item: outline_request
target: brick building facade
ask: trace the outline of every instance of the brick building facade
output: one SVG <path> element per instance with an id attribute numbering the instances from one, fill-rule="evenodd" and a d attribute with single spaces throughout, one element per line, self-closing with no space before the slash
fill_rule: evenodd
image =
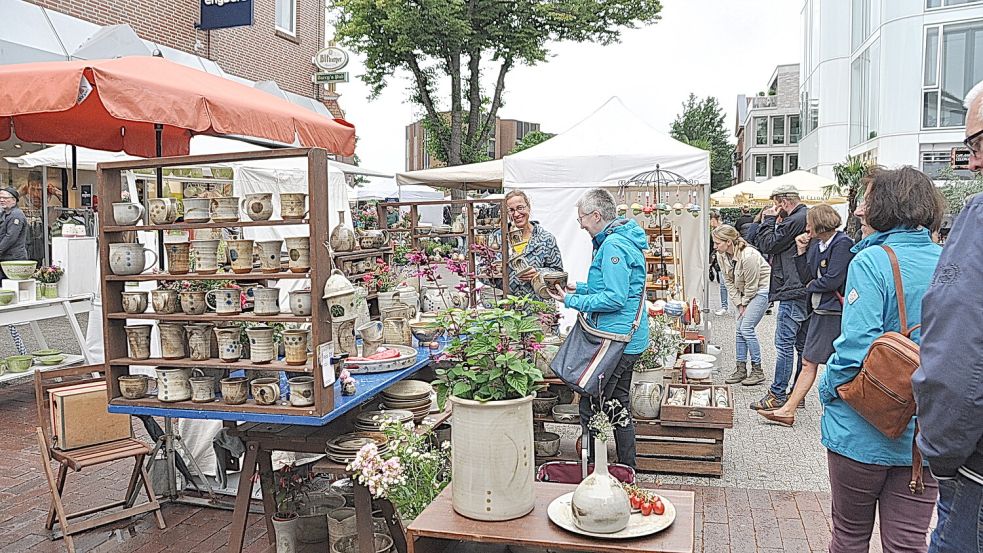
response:
<path id="1" fill-rule="evenodd" d="M 508 154 L 525 135 L 531 132 L 540 130 L 540 124 L 510 119 L 497 118 L 494 132 L 488 139 L 486 153 L 490 159 L 500 159 Z M 410 171 L 440 167 L 445 164 L 431 155 L 428 149 L 426 138 L 426 130 L 421 120 L 406 126 L 405 130 L 406 144 L 406 170 Z"/>

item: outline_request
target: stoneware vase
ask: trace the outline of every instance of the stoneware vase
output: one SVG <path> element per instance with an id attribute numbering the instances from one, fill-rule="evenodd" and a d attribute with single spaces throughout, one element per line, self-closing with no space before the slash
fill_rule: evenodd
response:
<path id="1" fill-rule="evenodd" d="M 658 419 L 661 407 L 661 397 L 663 389 L 660 371 L 660 380 L 657 382 L 652 381 L 640 380 L 633 382 L 630 394 L 630 400 L 631 410 L 634 417 L 640 419 Z M 640 375 L 637 372 L 636 377 Z"/>
<path id="2" fill-rule="evenodd" d="M 345 225 L 345 211 L 338 211 L 339 215 L 339 223 L 331 232 L 329 241 L 331 248 L 334 252 L 349 252 L 354 249 L 356 237 L 354 231 Z"/>
<path id="3" fill-rule="evenodd" d="M 192 369 L 188 368 L 156 368 L 157 380 L 157 396 L 159 401 L 166 402 L 171 402 L 186 401 L 192 398 L 192 391 L 189 378 L 190 379 Z"/>
<path id="4" fill-rule="evenodd" d="M 250 361 L 255 364 L 263 364 L 268 363 L 275 359 L 277 349 L 273 340 L 274 328 L 264 325 L 245 329 L 245 331 L 249 339 L 250 355 Z"/>
<path id="5" fill-rule="evenodd" d="M 279 398 L 279 379 L 274 377 L 254 378 L 250 384 L 253 397 L 257 404 L 264 405 L 274 405 Z"/>
<path id="6" fill-rule="evenodd" d="M 272 522 L 275 534 L 275 549 L 276 553 L 296 553 L 298 550 L 296 534 L 299 521 L 300 520 L 295 512 L 292 516 L 281 518 L 278 513 L 272 517 Z"/>
<path id="7" fill-rule="evenodd" d="M 237 274 L 245 274 L 251 272 L 253 267 L 253 240 L 245 239 L 239 240 L 230 240 L 226 241 L 229 256 L 233 272 Z"/>
<path id="8" fill-rule="evenodd" d="M 197 323 L 184 326 L 187 334 L 188 352 L 189 358 L 196 361 L 204 361 L 211 358 L 211 340 L 213 325 L 209 323 Z"/>
<path id="9" fill-rule="evenodd" d="M 219 315 L 234 315 L 241 312 L 241 299 L 240 290 L 227 288 L 208 291 L 205 296 L 206 304 Z"/>
<path id="10" fill-rule="evenodd" d="M 253 296 L 254 304 L 253 311 L 255 315 L 266 316 L 275 316 L 280 314 L 279 298 L 280 292 L 279 288 L 267 287 L 258 287 L 253 290 Z"/>
<path id="11" fill-rule="evenodd" d="M 152 225 L 162 225 L 174 223 L 177 219 L 178 207 L 176 199 L 172 198 L 153 198 L 148 201 L 149 211 L 149 219 Z"/>
<path id="12" fill-rule="evenodd" d="M 140 314 L 146 312 L 148 305 L 148 292 L 144 291 L 126 291 L 121 293 L 122 299 L 122 305 L 124 312 L 131 314 Z"/>
<path id="13" fill-rule="evenodd" d="M 289 303 L 291 312 L 294 316 L 303 317 L 310 316 L 312 313 L 311 289 L 304 289 L 302 290 L 294 290 L 289 292 Z"/>
<path id="14" fill-rule="evenodd" d="M 289 237 L 284 239 L 288 255 L 288 267 L 291 272 L 298 273 L 307 272 L 310 268 L 310 241 L 308 237 Z"/>
<path id="15" fill-rule="evenodd" d="M 278 240 L 259 241 L 255 243 L 255 247 L 259 249 L 258 254 L 261 270 L 264 273 L 277 273 L 281 271 L 281 253 L 283 246 L 283 240 L 277 239 Z"/>
<path id="16" fill-rule="evenodd" d="M 239 198 L 235 197 L 219 197 L 210 199 L 210 208 L 211 220 L 214 222 L 238 222 L 239 218 Z"/>
<path id="17" fill-rule="evenodd" d="M 197 223 L 208 222 L 210 218 L 210 198 L 186 198 L 182 200 L 184 213 L 183 218 L 185 223 Z"/>
<path id="18" fill-rule="evenodd" d="M 173 360 L 186 358 L 186 350 L 185 329 L 183 323 L 169 322 L 159 322 L 158 327 L 160 336 L 161 348 L 161 354 L 164 359 Z"/>
<path id="19" fill-rule="evenodd" d="M 308 212 L 306 205 L 307 193 L 280 193 L 281 217 L 286 220 L 298 220 L 303 219 L 307 216 Z"/>
<path id="20" fill-rule="evenodd" d="M 131 226 L 140 221 L 143 216 L 144 212 L 143 206 L 137 203 L 129 202 L 112 203 L 114 217 L 116 225 L 123 226 Z"/>
<path id="21" fill-rule="evenodd" d="M 159 288 L 151 291 L 151 297 L 152 303 L 155 313 L 160 314 L 172 314 L 177 313 L 180 309 L 180 300 L 179 293 L 175 290 L 163 288 Z"/>
<path id="22" fill-rule="evenodd" d="M 213 331 L 216 337 L 218 343 L 219 357 L 223 362 L 235 362 L 240 360 L 242 351 L 241 346 L 241 328 L 237 326 L 235 327 L 215 328 Z"/>
<path id="23" fill-rule="evenodd" d="M 355 337 L 355 318 L 343 320 L 332 320 L 332 339 L 334 346 L 335 353 L 347 353 L 353 357 L 358 355 Z"/>
<path id="24" fill-rule="evenodd" d="M 114 275 L 121 275 L 128 276 L 141 274 L 150 267 L 156 264 L 158 260 L 156 252 L 144 247 L 142 243 L 113 243 L 109 245 L 109 263 L 110 269 Z M 153 255 L 153 261 L 147 262 L 146 253 Z"/>
<path id="25" fill-rule="evenodd" d="M 224 404 L 237 405 L 245 403 L 248 397 L 249 385 L 248 379 L 244 377 L 228 377 L 220 380 L 221 391 Z"/>
<path id="26" fill-rule="evenodd" d="M 180 275 L 187 274 L 190 269 L 190 243 L 186 241 L 181 242 L 165 243 L 165 248 L 167 263 L 167 269 L 169 274 Z"/>
<path id="27" fill-rule="evenodd" d="M 218 270 L 217 253 L 220 241 L 216 239 L 210 239 L 206 240 L 192 240 L 191 244 L 195 254 L 195 265 L 196 273 L 201 274 L 215 274 Z"/>
<path id="28" fill-rule="evenodd" d="M 383 343 L 412 346 L 412 336 L 408 319 L 401 317 L 390 317 L 383 320 Z"/>
<path id="29" fill-rule="evenodd" d="M 270 219 L 273 213 L 272 193 L 255 193 L 245 195 L 242 200 L 241 205 L 242 210 L 251 221 L 264 221 Z"/>
<path id="30" fill-rule="evenodd" d="M 577 527 L 587 532 L 605 534 L 618 532 L 627 527 L 632 512 L 628 496 L 618 479 L 609 474 L 607 462 L 607 443 L 595 437 L 594 443 L 595 457 L 595 470 L 578 485 L 571 499 L 572 518 Z"/>
<path id="31" fill-rule="evenodd" d="M 132 359 L 142 360 L 149 359 L 151 354 L 151 340 L 153 325 L 144 324 L 138 325 L 128 325 L 124 327 L 127 338 L 130 354 L 129 354 Z"/>
<path id="32" fill-rule="evenodd" d="M 186 314 L 195 316 L 204 314 L 207 309 L 205 299 L 206 291 L 185 291 L 179 293 L 181 311 Z"/>
<path id="33" fill-rule="evenodd" d="M 285 362 L 289 365 L 302 365 L 306 364 L 308 356 L 308 337 L 309 331 L 305 329 L 290 329 L 283 331 L 283 343 L 285 355 Z"/>
<path id="34" fill-rule="evenodd" d="M 290 396 L 289 401 L 292 406 L 301 407 L 310 406 L 314 404 L 314 378 L 310 376 L 299 376 L 288 379 L 288 383 L 290 391 Z"/>
<path id="35" fill-rule="evenodd" d="M 534 480 L 535 469 L 532 402 L 535 396 L 531 395 L 523 398 L 499 401 L 479 402 L 450 396 L 454 415 L 454 431 L 452 435 L 452 505 L 457 514 L 477 520 L 496 521 L 511 520 L 525 515 L 533 509 L 535 503 Z"/>

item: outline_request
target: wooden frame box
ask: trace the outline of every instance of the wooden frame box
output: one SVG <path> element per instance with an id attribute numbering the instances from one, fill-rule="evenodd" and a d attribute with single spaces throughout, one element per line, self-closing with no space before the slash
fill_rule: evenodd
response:
<path id="1" fill-rule="evenodd" d="M 129 415 L 111 414 L 107 412 L 106 382 L 95 382 L 58 388 L 49 391 L 52 439 L 58 449 L 69 450 L 133 437 Z"/>
<path id="2" fill-rule="evenodd" d="M 683 426 L 713 428 L 733 428 L 733 404 L 734 406 L 732 392 L 729 386 L 694 384 L 670 384 L 664 395 L 659 418 L 664 426 Z M 690 401 L 693 391 L 710 390 L 711 400 L 711 406 L 703 407 L 695 407 L 690 405 Z M 668 399 L 673 389 L 684 389 L 686 396 L 686 405 L 681 406 L 668 404 Z M 728 400 L 728 407 L 715 407 L 715 389 L 725 389 Z"/>

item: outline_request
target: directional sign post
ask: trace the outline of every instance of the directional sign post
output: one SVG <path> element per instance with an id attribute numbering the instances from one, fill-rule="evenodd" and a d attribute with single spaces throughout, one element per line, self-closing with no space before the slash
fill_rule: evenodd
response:
<path id="1" fill-rule="evenodd" d="M 349 72 L 317 72 L 312 75 L 312 82 L 316 84 L 349 83 Z"/>

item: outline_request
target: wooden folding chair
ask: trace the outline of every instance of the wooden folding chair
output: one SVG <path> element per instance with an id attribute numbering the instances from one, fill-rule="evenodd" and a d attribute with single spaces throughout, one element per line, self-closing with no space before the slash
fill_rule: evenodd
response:
<path id="1" fill-rule="evenodd" d="M 50 429 L 50 406 L 48 392 L 59 388 L 81 384 L 104 381 L 104 377 L 97 377 L 92 374 L 104 371 L 103 365 L 90 365 L 51 370 L 39 370 L 34 373 L 34 379 L 38 418 L 37 434 L 43 469 L 48 482 L 52 500 L 48 513 L 45 528 L 52 531 L 52 540 L 63 536 L 69 553 L 75 553 L 73 535 L 90 529 L 153 511 L 160 529 L 166 526 L 147 471 L 144 465 L 144 459 L 150 452 L 150 447 L 135 438 L 127 438 L 65 451 L 54 447 Z M 123 500 L 71 513 L 67 512 L 63 503 L 64 489 L 69 469 L 78 472 L 85 468 L 126 459 L 134 459 L 134 466 Z M 137 494 L 133 493 L 138 485 L 142 486 L 148 498 L 147 502 L 135 506 Z M 71 520 L 122 507 L 121 510 L 76 522 Z M 56 478 L 51 465 L 52 459 L 58 463 L 59 469 Z M 60 534 L 54 530 L 56 519 L 60 527 Z"/>

